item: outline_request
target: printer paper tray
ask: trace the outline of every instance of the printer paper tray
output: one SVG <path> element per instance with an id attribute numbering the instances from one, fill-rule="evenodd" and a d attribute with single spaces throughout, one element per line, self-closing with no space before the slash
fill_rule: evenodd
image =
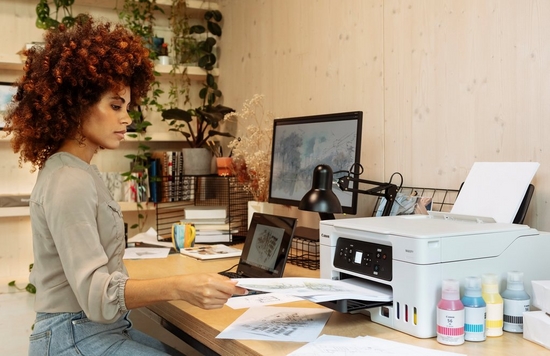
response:
<path id="1" fill-rule="evenodd" d="M 307 296 L 303 296 L 303 298 L 311 301 L 317 303 L 340 300 L 354 300 L 366 302 L 372 302 L 383 303 L 385 304 L 393 300 L 393 295 L 392 290 L 389 286 L 384 286 L 365 281 L 359 278 L 348 278 L 340 281 L 342 284 L 350 286 L 350 291 L 341 292 L 341 293 L 322 294 L 322 293 L 315 295 Z"/>

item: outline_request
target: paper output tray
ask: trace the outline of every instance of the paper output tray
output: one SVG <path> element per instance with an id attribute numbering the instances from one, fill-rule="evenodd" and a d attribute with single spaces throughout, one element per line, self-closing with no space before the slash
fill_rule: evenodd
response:
<path id="1" fill-rule="evenodd" d="M 390 306 L 394 303 L 391 301 L 386 302 L 374 301 L 368 301 L 348 299 L 340 300 L 322 302 L 316 303 L 339 312 L 344 313 L 351 313 L 359 311 L 365 309 L 383 306 Z"/>

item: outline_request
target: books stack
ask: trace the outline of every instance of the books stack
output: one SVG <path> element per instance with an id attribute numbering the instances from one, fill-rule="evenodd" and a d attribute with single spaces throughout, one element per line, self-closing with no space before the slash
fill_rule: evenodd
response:
<path id="1" fill-rule="evenodd" d="M 227 208 L 224 206 L 190 206 L 184 208 L 185 218 L 180 221 L 183 223 L 191 223 L 195 225 L 196 232 L 195 243 L 210 243 L 231 242 L 233 230 L 238 224 L 234 221 L 230 221 L 227 215 Z"/>

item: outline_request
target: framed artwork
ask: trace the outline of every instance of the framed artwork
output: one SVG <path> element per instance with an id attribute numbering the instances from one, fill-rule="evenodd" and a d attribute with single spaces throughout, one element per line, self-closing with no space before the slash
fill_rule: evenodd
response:
<path id="1" fill-rule="evenodd" d="M 3 117 L 4 117 L 4 113 L 7 109 L 8 105 L 11 101 L 16 92 L 16 87 L 14 87 L 12 83 L 6 82 L 0 82 L 0 129 L 4 129 L 5 123 Z"/>

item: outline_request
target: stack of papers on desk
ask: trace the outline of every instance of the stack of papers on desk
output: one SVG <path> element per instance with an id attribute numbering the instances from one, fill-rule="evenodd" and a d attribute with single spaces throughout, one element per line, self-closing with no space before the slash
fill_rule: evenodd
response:
<path id="1" fill-rule="evenodd" d="M 155 229 L 149 228 L 146 232 L 137 234 L 134 236 L 128 239 L 129 246 L 136 243 L 140 243 L 152 246 L 165 247 L 171 248 L 173 245 L 171 241 L 158 241 L 157 237 L 157 233 Z"/>
<path id="2" fill-rule="evenodd" d="M 393 295 L 390 287 L 372 284 L 358 278 L 351 278 L 343 280 L 336 280 L 313 278 L 298 278 L 290 277 L 288 278 L 253 278 L 237 279 L 238 285 L 247 289 L 268 292 L 274 292 L 296 296 L 317 303 L 329 301 L 349 299 L 369 301 L 388 302 L 392 301 Z"/>
<path id="3" fill-rule="evenodd" d="M 373 356 L 396 355 L 419 356 L 434 356 L 438 355 L 451 356 L 466 356 L 463 354 L 434 350 L 406 344 L 368 336 L 353 338 L 338 336 L 326 335 L 322 335 L 314 341 L 289 354 L 288 356 L 306 356 L 315 355 L 319 356 L 326 355 L 366 355 Z"/>

